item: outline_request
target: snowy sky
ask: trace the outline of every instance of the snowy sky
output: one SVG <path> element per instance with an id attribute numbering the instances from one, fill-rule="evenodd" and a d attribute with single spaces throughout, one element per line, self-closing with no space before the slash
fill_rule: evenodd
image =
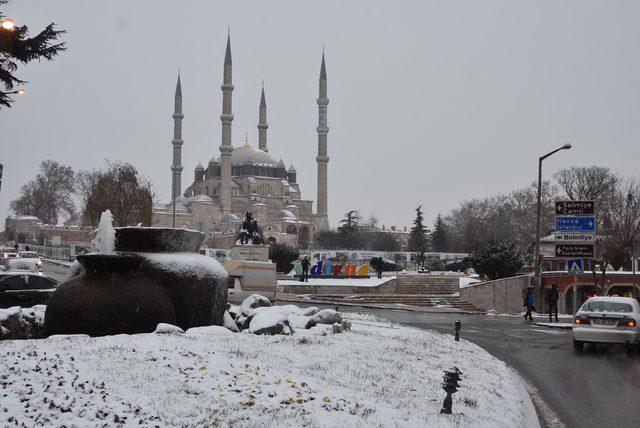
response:
<path id="1" fill-rule="evenodd" d="M 234 69 L 234 101 L 233 144 L 242 145 L 246 131 L 256 146 L 260 82 L 264 79 L 268 109 L 270 154 L 296 166 L 304 197 L 315 200 L 317 97 L 321 48 L 325 44 L 329 85 L 329 210 L 333 225 L 348 210 L 359 209 L 366 218 L 374 212 L 382 224 L 410 225 L 416 205 L 423 204 L 430 224 L 438 212 L 447 212 L 462 200 L 506 191 L 531 183 L 537 175 L 537 157 L 569 141 L 575 148 L 545 161 L 546 175 L 564 166 L 600 164 L 624 175 L 640 175 L 640 57 L 640 2 L 630 1 L 386 1 L 217 1 L 113 0 L 106 2 L 71 0 L 14 0 L 3 8 L 6 15 L 36 31 L 53 21 L 69 32 L 64 37 L 69 49 L 53 62 L 34 63 L 20 69 L 18 76 L 29 81 L 28 94 L 18 99 L 11 110 L 0 110 L 1 152 L 4 174 L 0 199 L 0 217 L 4 217 L 20 186 L 33 177 L 40 161 L 49 157 L 79 169 L 103 166 L 105 159 L 130 161 L 152 182 L 160 200 L 169 198 L 173 95 L 178 66 L 182 68 L 184 106 L 183 187 L 192 179 L 194 165 L 219 155 L 222 69 L 227 25 L 231 26 Z"/>

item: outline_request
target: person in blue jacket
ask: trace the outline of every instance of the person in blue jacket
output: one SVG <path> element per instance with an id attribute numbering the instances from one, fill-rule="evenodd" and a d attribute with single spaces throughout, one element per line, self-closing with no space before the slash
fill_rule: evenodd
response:
<path id="1" fill-rule="evenodd" d="M 526 308 L 526 312 L 524 316 L 525 320 L 533 320 L 532 313 L 535 309 L 534 302 L 534 297 L 532 288 L 528 288 L 526 294 L 524 298 L 523 306 Z"/>

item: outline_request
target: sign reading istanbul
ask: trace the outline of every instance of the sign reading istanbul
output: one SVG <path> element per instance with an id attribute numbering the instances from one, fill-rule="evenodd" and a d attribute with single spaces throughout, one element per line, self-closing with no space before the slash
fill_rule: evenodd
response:
<path id="1" fill-rule="evenodd" d="M 556 221 L 555 228 L 556 231 L 565 231 L 588 232 L 593 232 L 595 229 L 595 217 L 591 215 L 591 216 L 578 217 L 576 216 L 562 216 L 556 217 Z"/>
<path id="2" fill-rule="evenodd" d="M 594 201 L 555 201 L 555 209 L 556 215 L 595 215 L 595 206 Z"/>
<path id="3" fill-rule="evenodd" d="M 590 233 L 583 233 L 559 232 L 555 232 L 555 242 L 566 242 L 585 243 L 589 243 L 594 242 L 594 234 Z"/>
<path id="4" fill-rule="evenodd" d="M 594 254 L 594 244 L 555 244 L 555 257 L 587 257 L 591 258 Z"/>

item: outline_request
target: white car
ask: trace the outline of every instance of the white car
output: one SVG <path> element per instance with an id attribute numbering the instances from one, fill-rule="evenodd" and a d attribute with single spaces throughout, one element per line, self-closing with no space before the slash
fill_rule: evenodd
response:
<path id="1" fill-rule="evenodd" d="M 26 259 L 35 260 L 39 270 L 42 271 L 43 265 L 43 263 L 38 253 L 34 251 L 22 251 L 18 253 L 20 258 L 22 259 Z"/>
<path id="2" fill-rule="evenodd" d="M 640 344 L 640 305 L 635 299 L 626 297 L 592 297 L 584 303 L 574 317 L 573 322 L 573 345 L 575 350 L 581 351 L 585 343 L 617 343 L 626 344 L 628 350 L 632 350 L 634 346 Z"/>
<path id="3" fill-rule="evenodd" d="M 38 273 L 41 271 L 41 267 L 38 266 L 37 259 L 32 259 L 12 258 L 8 260 L 6 266 L 6 272 L 13 272 L 20 271 Z"/>

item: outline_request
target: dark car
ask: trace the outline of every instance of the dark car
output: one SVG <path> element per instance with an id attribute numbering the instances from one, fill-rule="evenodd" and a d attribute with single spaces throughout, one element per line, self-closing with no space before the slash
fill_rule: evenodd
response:
<path id="1" fill-rule="evenodd" d="M 57 281 L 37 273 L 25 272 L 0 273 L 0 308 L 6 308 L 14 306 L 29 307 L 39 304 L 45 304 L 57 285 Z"/>

